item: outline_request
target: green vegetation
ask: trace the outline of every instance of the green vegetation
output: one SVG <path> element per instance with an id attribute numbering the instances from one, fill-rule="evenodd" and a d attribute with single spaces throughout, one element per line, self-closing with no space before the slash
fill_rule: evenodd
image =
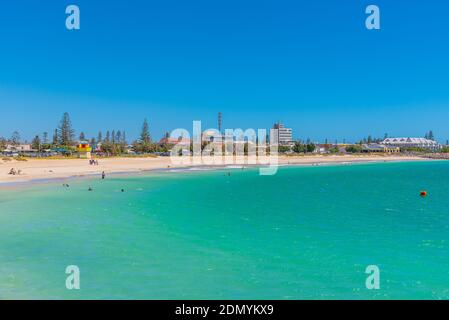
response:
<path id="1" fill-rule="evenodd" d="M 62 118 L 58 129 L 56 133 L 57 133 L 57 140 L 60 146 L 68 147 L 73 145 L 74 141 L 74 132 L 69 115 L 66 111 Z"/>
<path id="2" fill-rule="evenodd" d="M 0 150 L 1 150 L 5 149 L 7 144 L 7 140 L 2 137 L 0 137 Z"/>
<path id="3" fill-rule="evenodd" d="M 32 142 L 32 148 L 36 150 L 41 150 L 41 144 L 42 146 L 40 138 L 37 134 L 33 139 Z"/>
<path id="4" fill-rule="evenodd" d="M 139 140 L 138 140 L 133 143 L 133 147 L 135 151 L 139 153 L 143 153 L 156 152 L 156 148 L 157 149 L 155 145 L 151 143 L 151 137 L 149 131 L 149 125 L 147 119 L 144 119 L 144 122 L 143 122 Z"/>
<path id="5" fill-rule="evenodd" d="M 280 154 L 286 153 L 292 150 L 291 149 L 289 146 L 278 146 L 278 153 L 282 153 Z"/>
<path id="6" fill-rule="evenodd" d="M 293 147 L 293 152 L 298 153 L 310 153 L 314 152 L 316 148 L 315 144 L 312 143 L 302 144 L 298 142 L 297 141 Z"/>
<path id="7" fill-rule="evenodd" d="M 336 146 L 334 146 L 330 148 L 329 151 L 331 154 L 335 154 L 340 152 L 339 148 Z"/>
<path id="8" fill-rule="evenodd" d="M 11 144 L 15 146 L 20 144 L 20 135 L 18 131 L 14 131 L 11 137 L 10 142 Z"/>
<path id="9" fill-rule="evenodd" d="M 351 153 L 358 153 L 362 152 L 362 147 L 359 145 L 351 145 L 345 148 L 346 152 Z"/>

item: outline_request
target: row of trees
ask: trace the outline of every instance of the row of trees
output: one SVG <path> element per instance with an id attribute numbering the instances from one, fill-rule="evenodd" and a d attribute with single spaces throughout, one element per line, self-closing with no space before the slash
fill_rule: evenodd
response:
<path id="1" fill-rule="evenodd" d="M 75 137 L 75 132 L 69 115 L 66 111 L 62 117 L 58 126 L 53 132 L 53 136 L 50 141 L 48 132 L 43 132 L 42 135 L 36 135 L 31 142 L 33 149 L 42 150 L 53 148 L 62 148 L 68 150 L 72 150 L 78 141 L 88 141 L 92 145 L 101 145 L 101 151 L 112 155 L 124 153 L 128 144 L 125 131 L 118 130 L 106 131 L 105 135 L 99 130 L 97 137 L 87 138 L 84 132 L 80 132 L 77 140 Z M 137 152 L 144 152 L 165 151 L 168 147 L 163 147 L 156 144 L 152 143 L 148 121 L 145 119 L 143 123 L 139 139 L 133 142 L 133 146 Z M 4 149 L 7 144 L 15 145 L 19 145 L 21 141 L 19 132 L 15 131 L 12 135 L 10 139 L 5 139 L 0 137 L 0 148 Z"/>
<path id="2" fill-rule="evenodd" d="M 301 142 L 296 142 L 292 149 L 293 152 L 298 153 L 310 153 L 314 152 L 316 148 L 315 144 L 308 142 L 305 144 L 299 143 Z"/>

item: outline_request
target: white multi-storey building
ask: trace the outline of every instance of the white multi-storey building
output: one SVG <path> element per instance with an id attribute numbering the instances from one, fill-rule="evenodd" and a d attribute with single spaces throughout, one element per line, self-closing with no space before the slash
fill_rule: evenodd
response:
<path id="1" fill-rule="evenodd" d="M 292 130 L 291 128 L 285 128 L 285 126 L 284 125 L 280 123 L 276 123 L 275 125 L 274 123 L 273 129 L 277 129 L 278 131 L 278 144 L 281 145 L 293 145 Z"/>

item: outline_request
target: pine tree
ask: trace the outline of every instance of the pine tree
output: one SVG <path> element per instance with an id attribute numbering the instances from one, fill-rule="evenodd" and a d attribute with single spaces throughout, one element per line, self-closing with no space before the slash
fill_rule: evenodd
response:
<path id="1" fill-rule="evenodd" d="M 122 143 L 126 145 L 127 144 L 126 139 L 126 133 L 127 132 L 123 131 L 122 138 Z"/>
<path id="2" fill-rule="evenodd" d="M 11 139 L 11 144 L 14 145 L 19 145 L 20 143 L 20 139 L 21 141 L 20 135 L 18 131 L 14 131 L 12 135 L 10 141 Z"/>
<path id="3" fill-rule="evenodd" d="M 81 141 L 85 141 L 86 140 L 84 132 L 81 132 L 79 136 L 79 140 Z"/>
<path id="4" fill-rule="evenodd" d="M 428 139 L 430 140 L 434 140 L 434 135 L 432 130 L 430 130 L 428 134 Z"/>
<path id="5" fill-rule="evenodd" d="M 106 136 L 104 141 L 106 142 L 110 142 L 110 134 L 109 129 L 106 133 Z"/>
<path id="6" fill-rule="evenodd" d="M 32 143 L 32 148 L 40 151 L 41 147 L 41 141 L 39 135 L 37 135 L 33 138 Z"/>
<path id="7" fill-rule="evenodd" d="M 42 140 L 43 144 L 48 144 L 48 134 L 47 132 L 43 132 L 43 138 Z"/>
<path id="8" fill-rule="evenodd" d="M 0 138 L 0 151 L 4 150 L 6 148 L 7 142 L 5 138 L 1 137 Z"/>
<path id="9" fill-rule="evenodd" d="M 149 131 L 149 126 L 147 120 L 148 119 L 144 119 L 140 136 L 140 142 L 146 145 L 151 143 L 151 139 Z"/>
<path id="10" fill-rule="evenodd" d="M 102 132 L 100 131 L 99 130 L 97 138 L 97 142 L 100 143 L 102 142 Z"/>
<path id="11" fill-rule="evenodd" d="M 69 146 L 73 144 L 74 136 L 74 130 L 72 129 L 72 125 L 71 123 L 69 114 L 65 111 L 61 120 L 60 125 L 58 129 L 58 140 L 61 145 L 65 146 Z"/>
<path id="12" fill-rule="evenodd" d="M 116 142 L 120 144 L 121 142 L 122 144 L 122 135 L 120 130 L 118 130 L 116 134 Z"/>
<path id="13" fill-rule="evenodd" d="M 112 133 L 111 137 L 112 135 L 112 143 L 115 144 L 116 139 L 115 130 L 113 130 Z"/>
<path id="14" fill-rule="evenodd" d="M 52 144 L 55 146 L 58 145 L 58 130 L 56 129 L 55 128 L 52 140 Z"/>

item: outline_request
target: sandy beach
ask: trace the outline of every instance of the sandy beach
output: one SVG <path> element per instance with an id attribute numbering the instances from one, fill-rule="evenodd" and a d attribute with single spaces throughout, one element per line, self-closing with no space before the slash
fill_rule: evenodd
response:
<path id="1" fill-rule="evenodd" d="M 117 157 L 115 158 L 102 158 L 98 159 L 98 165 L 90 165 L 89 160 L 83 159 L 28 159 L 25 161 L 19 161 L 14 159 L 6 160 L 0 160 L 0 184 L 4 184 L 19 183 L 42 180 L 92 176 L 93 175 L 99 175 L 103 170 L 106 174 L 115 173 L 134 173 L 152 170 L 192 167 L 199 165 L 187 164 L 173 164 L 170 157 L 145 158 L 131 157 Z M 279 165 L 304 165 L 331 164 L 361 162 L 410 161 L 423 161 L 427 159 L 412 156 L 390 155 L 309 155 L 305 156 L 280 156 L 278 160 Z M 15 175 L 9 174 L 12 167 L 21 174 Z"/>

